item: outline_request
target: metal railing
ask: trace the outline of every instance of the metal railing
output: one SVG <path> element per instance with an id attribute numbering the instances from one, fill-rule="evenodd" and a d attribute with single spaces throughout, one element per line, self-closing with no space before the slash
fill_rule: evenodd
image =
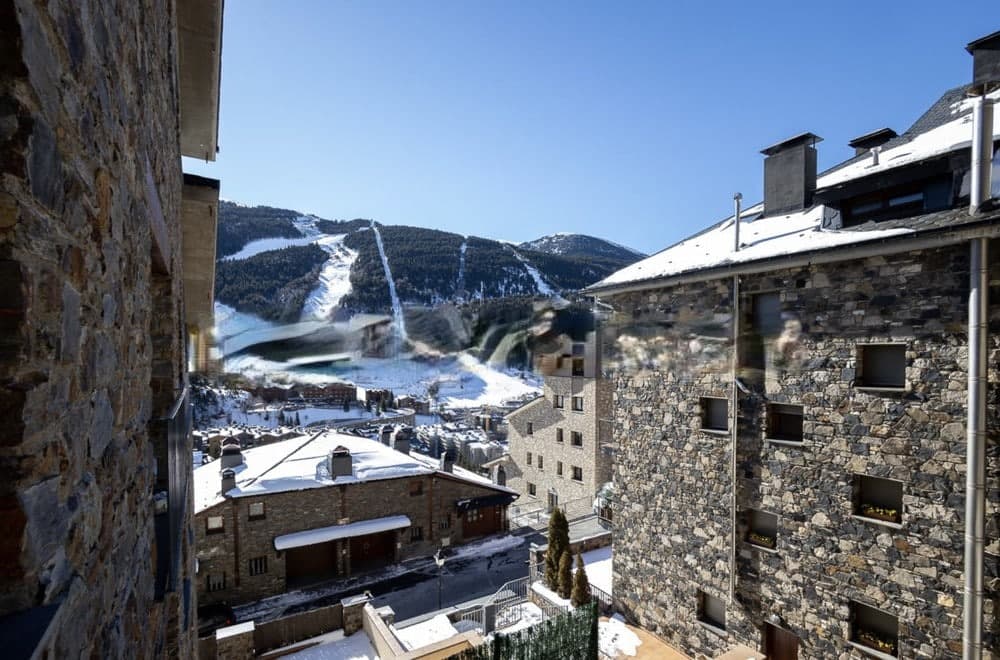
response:
<path id="1" fill-rule="evenodd" d="M 589 516 L 594 514 L 593 503 L 594 497 L 583 497 L 559 502 L 554 507 L 546 504 L 541 504 L 531 508 L 512 505 L 509 509 L 509 519 L 512 526 L 521 527 L 529 527 L 540 529 L 547 526 L 551 513 L 555 507 L 561 509 L 571 523 L 575 519 Z"/>
<path id="2" fill-rule="evenodd" d="M 181 570 L 182 546 L 184 532 L 182 528 L 188 503 L 187 498 L 191 468 L 192 445 L 191 440 L 192 421 L 189 389 L 186 384 L 167 415 L 150 422 L 150 439 L 153 445 L 156 462 L 156 477 L 153 500 L 157 558 L 154 591 L 157 598 L 162 598 L 164 593 L 176 591 Z"/>

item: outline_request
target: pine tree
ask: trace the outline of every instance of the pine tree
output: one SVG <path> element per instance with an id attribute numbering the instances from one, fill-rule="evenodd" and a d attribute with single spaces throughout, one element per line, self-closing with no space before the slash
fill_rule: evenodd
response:
<path id="1" fill-rule="evenodd" d="M 563 598 L 569 598 L 571 594 L 573 586 L 572 559 L 572 553 L 567 549 L 563 551 L 559 564 L 559 595 Z"/>
<path id="2" fill-rule="evenodd" d="M 350 401 L 349 399 L 345 397 L 343 405 L 343 411 L 346 412 L 350 412 Z"/>
<path id="3" fill-rule="evenodd" d="M 573 579 L 573 584 L 571 596 L 571 604 L 575 607 L 579 607 L 591 601 L 591 591 L 581 554 L 576 554 L 576 570 Z"/>
<path id="4" fill-rule="evenodd" d="M 296 412 L 295 417 L 295 425 L 298 426 L 296 427 L 301 426 L 301 424 L 298 412 Z"/>
<path id="5" fill-rule="evenodd" d="M 546 570 L 545 574 L 547 586 L 554 591 L 558 590 L 560 585 L 559 577 L 560 561 L 563 554 L 568 551 L 569 542 L 568 531 L 568 522 L 560 508 L 555 508 L 550 516 L 548 531 L 548 544 L 546 554 Z"/>

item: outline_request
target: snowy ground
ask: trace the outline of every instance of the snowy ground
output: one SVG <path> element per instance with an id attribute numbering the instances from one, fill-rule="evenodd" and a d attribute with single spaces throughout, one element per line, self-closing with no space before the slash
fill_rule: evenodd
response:
<path id="1" fill-rule="evenodd" d="M 458 634 L 458 630 L 453 626 L 446 614 L 440 614 L 426 621 L 403 628 L 393 628 L 394 633 L 406 650 L 410 651 L 448 639 Z"/>
<path id="2" fill-rule="evenodd" d="M 516 622 L 512 625 L 496 631 L 505 634 L 509 634 L 520 631 L 542 622 L 546 617 L 542 610 L 536 604 L 529 602 L 524 602 L 514 607 L 517 611 L 516 617 Z M 505 613 L 505 617 L 509 615 Z"/>
<path id="3" fill-rule="evenodd" d="M 358 256 L 358 252 L 343 245 L 346 234 L 326 236 L 314 242 L 329 254 L 329 258 L 321 270 L 317 287 L 312 291 L 305 301 L 302 313 L 302 319 L 328 319 L 343 297 L 351 291 L 350 270 Z"/>
<path id="4" fill-rule="evenodd" d="M 612 595 L 612 563 L 613 555 L 611 546 L 608 546 L 583 553 L 582 557 L 585 565 L 585 569 L 589 583 L 608 594 Z"/>
<path id="5" fill-rule="evenodd" d="M 641 642 L 638 636 L 632 631 L 627 628 L 621 616 L 616 614 L 607 621 L 599 621 L 599 647 L 602 653 L 612 658 L 618 658 L 622 656 L 633 656 L 637 655 L 637 649 Z"/>
<path id="6" fill-rule="evenodd" d="M 199 427 L 206 428 L 229 426 L 245 426 L 263 429 L 276 429 L 282 425 L 279 413 L 284 412 L 284 426 L 293 426 L 297 415 L 299 425 L 303 426 L 322 421 L 344 421 L 377 418 L 376 414 L 368 411 L 357 405 L 352 406 L 349 411 L 344 411 L 342 407 L 307 407 L 297 410 L 283 410 L 281 405 L 275 404 L 244 409 L 249 402 L 249 392 L 210 388 L 216 397 L 216 404 L 205 411 L 212 417 L 208 420 L 203 420 Z"/>
<path id="7" fill-rule="evenodd" d="M 343 631 L 339 630 L 310 640 L 322 642 L 318 645 L 283 657 L 289 660 L 380 660 L 366 633 L 362 630 L 348 637 L 343 637 Z"/>

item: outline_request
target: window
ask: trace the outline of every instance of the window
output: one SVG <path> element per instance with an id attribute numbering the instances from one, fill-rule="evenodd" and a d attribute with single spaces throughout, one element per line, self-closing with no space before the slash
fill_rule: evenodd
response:
<path id="1" fill-rule="evenodd" d="M 571 433 L 571 442 L 572 446 L 578 447 L 582 447 L 583 443 L 583 437 L 581 432 L 573 431 Z"/>
<path id="2" fill-rule="evenodd" d="M 702 430 L 725 432 L 728 431 L 728 403 L 727 399 L 710 397 L 701 397 L 700 401 Z"/>
<path id="3" fill-rule="evenodd" d="M 215 533 L 220 533 L 224 532 L 224 518 L 221 516 L 209 516 L 206 520 L 206 533 L 210 534 Z"/>
<path id="4" fill-rule="evenodd" d="M 753 295 L 752 312 L 752 323 L 754 331 L 759 335 L 766 337 L 780 335 L 784 328 L 784 323 L 782 317 L 782 307 L 779 292 L 770 292 Z"/>
<path id="5" fill-rule="evenodd" d="M 583 472 L 582 468 L 573 465 L 572 470 L 572 480 L 583 482 Z"/>
<path id="6" fill-rule="evenodd" d="M 584 411 L 583 397 L 572 397 L 572 411 Z"/>
<path id="7" fill-rule="evenodd" d="M 851 615 L 851 629 L 852 645 L 858 645 L 885 655 L 898 658 L 898 618 L 889 613 L 856 601 L 851 601 L 850 605 Z"/>
<path id="8" fill-rule="evenodd" d="M 563 429 L 561 428 L 557 428 L 556 431 L 556 442 L 561 443 L 565 442 L 564 441 L 564 436 Z"/>
<path id="9" fill-rule="evenodd" d="M 533 457 L 532 452 L 526 452 L 526 464 L 531 467 Z"/>
<path id="10" fill-rule="evenodd" d="M 533 423 L 529 422 L 528 421 L 526 428 L 526 435 L 533 435 Z"/>
<path id="11" fill-rule="evenodd" d="M 445 518 L 439 521 L 439 530 L 447 530 L 451 528 L 451 514 L 446 514 Z"/>
<path id="12" fill-rule="evenodd" d="M 544 469 L 544 459 L 543 455 L 539 454 L 537 458 L 537 467 L 540 471 Z"/>
<path id="13" fill-rule="evenodd" d="M 423 494 L 423 480 L 417 480 L 410 483 L 409 492 L 410 496 L 419 496 Z"/>
<path id="14" fill-rule="evenodd" d="M 476 509 L 471 509 L 466 512 L 465 516 L 467 522 L 477 522 L 482 518 L 482 514 L 480 510 Z"/>
<path id="15" fill-rule="evenodd" d="M 535 484 L 531 483 L 528 483 L 527 486 L 529 495 L 532 496 L 536 496 L 536 488 Z"/>
<path id="16" fill-rule="evenodd" d="M 220 573 L 222 574 L 206 575 L 207 591 L 211 593 L 225 590 L 226 586 L 226 577 L 225 573 Z"/>
<path id="17" fill-rule="evenodd" d="M 422 541 L 422 527 L 418 526 L 410 528 L 410 542 L 418 541 Z"/>
<path id="18" fill-rule="evenodd" d="M 700 590 L 697 593 L 697 614 L 698 620 L 705 624 L 722 631 L 726 630 L 726 607 L 724 601 Z"/>
<path id="19" fill-rule="evenodd" d="M 557 461 L 557 476 L 563 476 L 563 464 L 561 461 Z"/>
<path id="20" fill-rule="evenodd" d="M 906 365 L 905 346 L 901 344 L 871 344 L 860 347 L 856 384 L 863 387 L 884 388 L 905 388 L 905 371 Z"/>
<path id="21" fill-rule="evenodd" d="M 757 510 L 747 510 L 747 540 L 750 544 L 772 550 L 776 548 L 778 517 L 774 514 L 769 513 Z"/>
<path id="22" fill-rule="evenodd" d="M 576 376 L 581 377 L 585 375 L 584 366 L 584 358 L 574 358 L 572 361 L 572 376 Z"/>
<path id="23" fill-rule="evenodd" d="M 803 406 L 779 404 L 767 404 L 767 439 L 778 440 L 792 442 L 803 442 Z"/>
<path id="24" fill-rule="evenodd" d="M 265 502 L 251 502 L 248 506 L 248 516 L 250 520 L 265 519 Z"/>
<path id="25" fill-rule="evenodd" d="M 267 573 L 267 557 L 264 556 L 249 559 L 249 572 L 251 576 L 259 575 Z"/>
<path id="26" fill-rule="evenodd" d="M 900 524 L 902 520 L 902 495 L 903 485 L 900 481 L 864 475 L 855 475 L 854 481 L 855 501 L 855 515 L 870 519 L 892 524 Z"/>
<path id="27" fill-rule="evenodd" d="M 572 356 L 576 357 L 580 357 L 585 355 L 585 344 L 576 342 L 572 346 Z"/>
<path id="28" fill-rule="evenodd" d="M 562 395 L 554 395 L 553 400 L 553 407 L 559 409 L 564 408 L 564 401 L 565 397 Z"/>

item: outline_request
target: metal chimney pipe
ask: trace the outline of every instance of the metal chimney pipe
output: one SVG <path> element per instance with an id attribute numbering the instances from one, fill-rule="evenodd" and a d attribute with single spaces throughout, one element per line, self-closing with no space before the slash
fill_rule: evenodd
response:
<path id="1" fill-rule="evenodd" d="M 970 201 L 970 214 L 975 215 L 983 203 L 991 197 L 992 164 L 993 150 L 993 127 L 994 111 L 993 104 L 984 94 L 973 99 L 973 130 L 971 164 Z"/>
<path id="2" fill-rule="evenodd" d="M 740 228 L 741 206 L 742 194 L 738 192 L 733 196 L 735 209 L 734 216 L 734 252 L 739 251 L 740 247 Z"/>

